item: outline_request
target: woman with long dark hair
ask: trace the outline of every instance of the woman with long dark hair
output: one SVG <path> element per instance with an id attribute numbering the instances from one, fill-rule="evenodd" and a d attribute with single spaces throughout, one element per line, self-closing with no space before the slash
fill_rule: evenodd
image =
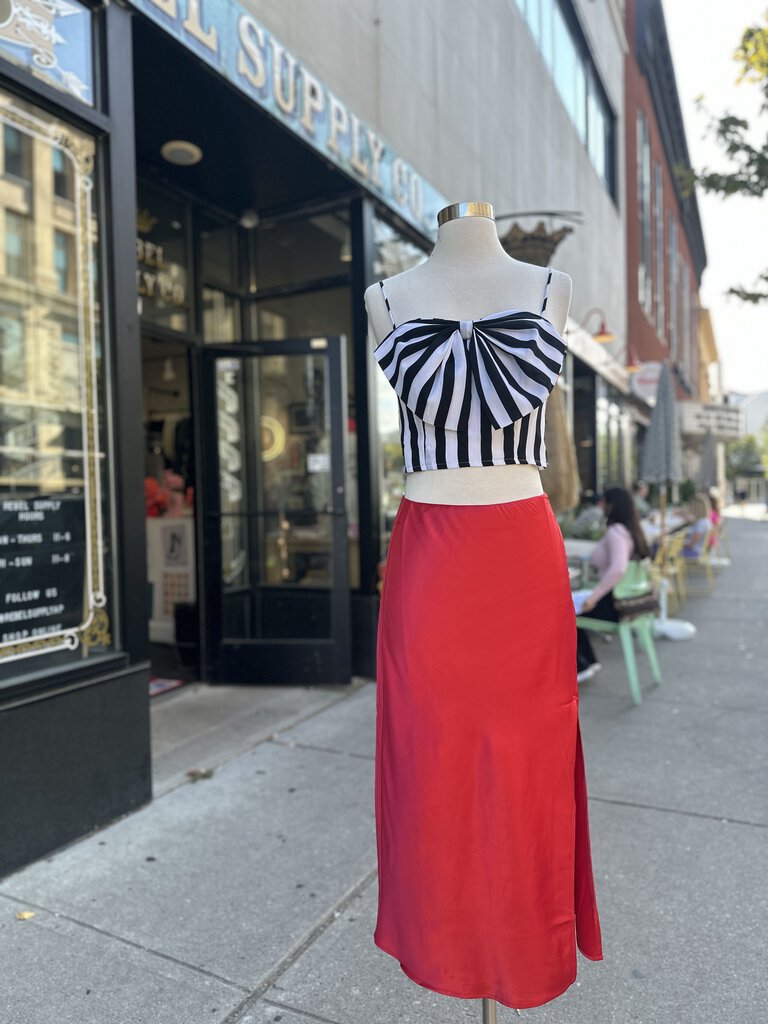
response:
<path id="1" fill-rule="evenodd" d="M 609 621 L 619 621 L 613 599 L 613 588 L 625 574 L 630 560 L 648 558 L 649 549 L 641 528 L 634 501 L 629 491 L 621 487 L 611 487 L 605 491 L 602 499 L 607 525 L 606 532 L 593 551 L 590 560 L 599 573 L 598 581 L 582 603 L 579 614 Z M 582 682 L 594 675 L 601 667 L 596 657 L 587 631 L 579 629 L 577 633 L 577 680 Z"/>

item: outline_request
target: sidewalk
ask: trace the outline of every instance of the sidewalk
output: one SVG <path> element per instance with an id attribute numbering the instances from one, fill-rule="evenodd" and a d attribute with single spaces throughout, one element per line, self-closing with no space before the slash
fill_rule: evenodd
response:
<path id="1" fill-rule="evenodd" d="M 0 883 L 1 1024 L 387 1024 L 481 1023 L 481 1004 L 440 996 L 414 984 L 372 940 L 377 894 L 373 799 L 375 685 L 367 682 L 350 690 L 237 691 L 227 714 L 206 712 L 204 687 L 185 713 L 201 722 L 195 741 L 173 740 L 173 694 L 153 708 L 161 780 L 153 804 Z M 665 684 L 655 689 L 639 654 L 644 704 L 633 708 L 618 644 L 598 647 L 604 670 L 582 688 L 581 718 L 588 768 L 593 849 L 606 959 L 597 965 L 580 958 L 578 981 L 563 997 L 522 1017 L 541 1024 L 763 1024 L 768 1003 L 766 964 L 768 905 L 768 798 L 766 794 L 768 688 L 768 524 L 746 518 L 729 519 L 734 564 L 718 576 L 714 597 L 689 599 L 682 614 L 698 626 L 698 637 L 687 643 L 658 642 Z M 212 777 L 189 784 L 184 771 L 219 764 Z M 498 1007 L 499 1022 L 519 1019 L 510 1009 Z M 36 912 L 30 920 L 15 919 L 24 910 Z"/>

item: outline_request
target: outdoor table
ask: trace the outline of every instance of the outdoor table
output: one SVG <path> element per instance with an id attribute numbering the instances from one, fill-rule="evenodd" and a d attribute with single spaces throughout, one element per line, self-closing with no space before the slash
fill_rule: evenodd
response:
<path id="1" fill-rule="evenodd" d="M 673 533 L 687 526 L 689 521 L 679 514 L 672 511 L 665 514 L 665 536 Z M 658 540 L 661 531 L 660 522 L 657 517 L 654 521 L 645 518 L 640 521 L 641 527 L 646 538 L 650 543 Z"/>
<path id="2" fill-rule="evenodd" d="M 579 564 L 573 569 L 569 566 L 569 575 L 572 589 L 583 586 L 588 574 L 591 555 L 597 543 L 596 541 L 578 538 L 564 538 L 564 543 L 567 559 Z"/>

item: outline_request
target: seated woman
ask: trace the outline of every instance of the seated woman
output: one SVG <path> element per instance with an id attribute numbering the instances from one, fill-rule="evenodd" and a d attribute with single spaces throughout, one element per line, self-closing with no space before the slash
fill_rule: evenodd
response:
<path id="1" fill-rule="evenodd" d="M 709 550 L 714 553 L 719 541 L 722 522 L 722 515 L 719 508 L 719 501 L 717 497 L 714 493 L 710 493 L 709 498 L 711 509 L 710 507 L 709 519 L 711 526 L 711 530 L 708 545 Z"/>
<path id="2" fill-rule="evenodd" d="M 605 491 L 603 501 L 608 528 L 602 539 L 598 542 L 590 558 L 599 574 L 598 581 L 582 603 L 578 614 L 610 621 L 618 621 L 612 594 L 613 588 L 626 573 L 630 559 L 642 559 L 648 557 L 649 549 L 641 528 L 632 495 L 623 487 L 613 487 Z M 577 629 L 577 681 L 582 682 L 594 675 L 601 667 L 596 658 L 588 634 L 585 630 Z"/>
<path id="3" fill-rule="evenodd" d="M 711 530 L 710 507 L 708 499 L 703 495 L 697 495 L 691 500 L 689 508 L 693 522 L 688 531 L 682 553 L 685 558 L 698 558 L 704 549 L 705 542 Z"/>

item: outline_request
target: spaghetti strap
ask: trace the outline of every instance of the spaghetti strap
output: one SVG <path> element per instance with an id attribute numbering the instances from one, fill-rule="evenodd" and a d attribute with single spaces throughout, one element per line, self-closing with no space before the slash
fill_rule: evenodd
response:
<path id="1" fill-rule="evenodd" d="M 393 329 L 397 327 L 391 308 L 389 300 L 384 286 L 384 282 L 380 280 L 379 284 L 381 289 L 382 296 L 384 300 Z"/>
<path id="2" fill-rule="evenodd" d="M 547 304 L 550 285 L 553 276 L 553 272 L 551 268 L 547 268 L 548 273 L 543 299 L 541 310 L 541 314 L 544 314 Z"/>

